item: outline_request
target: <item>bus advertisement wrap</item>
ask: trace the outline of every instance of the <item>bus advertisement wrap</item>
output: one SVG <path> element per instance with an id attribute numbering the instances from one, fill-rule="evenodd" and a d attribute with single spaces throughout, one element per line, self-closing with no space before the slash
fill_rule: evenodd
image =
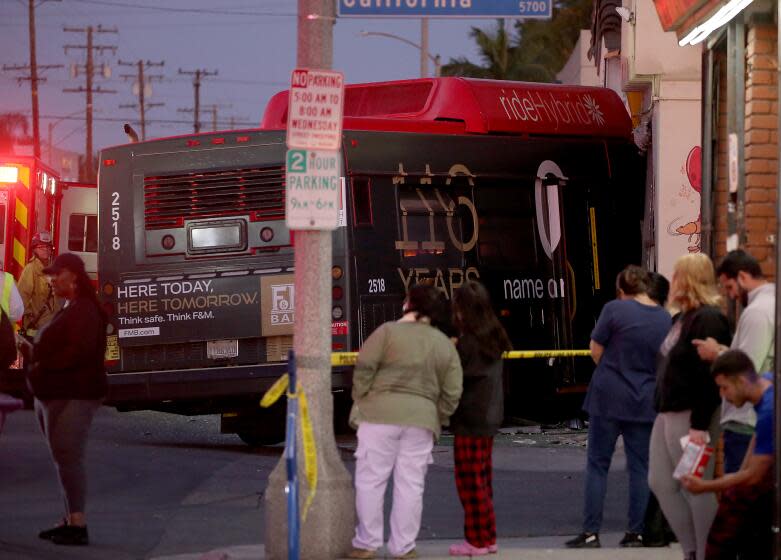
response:
<path id="1" fill-rule="evenodd" d="M 208 323 L 208 332 L 220 332 L 219 338 L 243 338 L 249 334 L 271 336 L 292 334 L 293 316 L 293 275 L 277 275 L 260 277 L 255 276 L 225 277 L 190 280 L 162 281 L 143 283 L 124 283 L 116 288 L 118 332 L 121 345 L 128 346 L 149 344 L 155 338 L 171 342 L 184 342 L 203 339 L 204 323 Z"/>

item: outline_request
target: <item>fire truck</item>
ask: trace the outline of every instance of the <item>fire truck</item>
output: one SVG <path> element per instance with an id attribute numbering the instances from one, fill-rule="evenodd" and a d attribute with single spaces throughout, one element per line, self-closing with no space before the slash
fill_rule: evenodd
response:
<path id="1" fill-rule="evenodd" d="M 62 182 L 57 172 L 33 156 L 0 155 L 0 257 L 2 270 L 11 273 L 17 281 L 32 255 L 31 242 L 34 235 L 42 231 L 48 231 L 52 234 L 55 254 L 68 251 L 79 254 L 84 260 L 88 271 L 94 278 L 96 273 L 97 225 L 97 194 L 96 185 L 92 184 Z M 23 386 L 23 380 L 17 368 L 0 375 L 0 391 L 18 393 Z"/>

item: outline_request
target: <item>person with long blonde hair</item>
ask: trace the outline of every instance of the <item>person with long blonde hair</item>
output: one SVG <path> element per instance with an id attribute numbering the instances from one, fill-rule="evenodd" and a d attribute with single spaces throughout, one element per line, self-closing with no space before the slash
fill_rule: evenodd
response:
<path id="1" fill-rule="evenodd" d="M 709 530 L 717 510 L 717 502 L 712 494 L 694 495 L 685 490 L 672 475 L 683 453 L 681 438 L 688 436 L 690 441 L 701 444 L 716 440 L 718 430 L 720 398 L 718 388 L 709 372 L 709 364 L 700 359 L 693 340 L 711 337 L 726 345 L 731 341 L 728 321 L 720 309 L 721 299 L 717 288 L 713 263 L 708 256 L 695 253 L 682 256 L 675 263 L 670 293 L 670 304 L 680 311 L 660 349 L 660 360 L 657 378 L 656 405 L 658 413 L 652 430 L 650 447 L 649 484 L 680 543 L 686 560 L 703 560 Z M 705 474 L 706 478 L 712 477 L 714 461 L 711 460 Z"/>

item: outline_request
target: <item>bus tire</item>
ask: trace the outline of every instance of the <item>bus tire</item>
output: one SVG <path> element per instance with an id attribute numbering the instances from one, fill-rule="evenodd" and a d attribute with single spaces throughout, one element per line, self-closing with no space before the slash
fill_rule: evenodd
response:
<path id="1" fill-rule="evenodd" d="M 256 447 L 276 444 L 285 441 L 285 436 L 284 425 L 281 429 L 273 427 L 269 428 L 264 427 L 242 428 L 236 433 L 244 443 L 251 447 Z"/>

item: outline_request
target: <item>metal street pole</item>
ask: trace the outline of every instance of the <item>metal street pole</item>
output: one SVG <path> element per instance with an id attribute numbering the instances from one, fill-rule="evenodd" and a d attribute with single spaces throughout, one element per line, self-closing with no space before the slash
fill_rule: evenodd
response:
<path id="1" fill-rule="evenodd" d="M 440 55 L 431 55 L 428 51 L 428 45 L 425 49 L 420 45 L 410 40 L 395 34 L 385 32 L 369 31 L 361 30 L 358 35 L 366 37 L 371 36 L 379 36 L 394 39 L 400 41 L 413 47 L 419 51 L 421 57 L 425 57 L 433 62 L 435 69 L 435 77 L 440 77 L 441 71 L 441 59 Z M 421 77 L 426 77 L 428 71 L 426 66 L 425 75 L 423 73 L 423 69 L 421 69 Z"/>
<path id="2" fill-rule="evenodd" d="M 420 77 L 424 78 L 428 77 L 428 67 L 429 45 L 429 23 L 428 18 L 421 18 L 421 35 L 420 58 Z"/>
<path id="3" fill-rule="evenodd" d="M 32 103 L 32 119 L 34 156 L 39 159 L 41 154 L 40 147 L 39 108 L 38 77 L 37 68 L 35 22 L 35 0 L 29 0 L 28 6 L 29 18 L 28 16 L 29 32 L 30 68 L 30 72 Z"/>
<path id="4" fill-rule="evenodd" d="M 331 391 L 331 293 L 332 233 L 328 231 L 295 231 L 295 314 L 294 341 L 297 374 L 308 399 L 317 453 L 317 491 L 306 520 L 301 522 L 300 559 L 342 558 L 349 550 L 355 524 L 354 509 L 354 492 L 352 478 L 342 462 L 335 442 L 333 428 L 333 399 Z M 298 0 L 297 68 L 330 69 L 332 65 L 335 0 Z M 265 547 L 266 558 L 270 560 L 287 559 L 285 479 L 286 471 L 283 458 L 270 475 L 266 492 Z M 304 482 L 303 464 L 298 462 L 299 478 Z M 302 442 L 299 438 L 298 457 L 304 457 Z M 309 491 L 303 483 L 300 494 L 302 500 Z M 322 17 L 307 17 L 314 14 Z"/>
<path id="5" fill-rule="evenodd" d="M 774 463 L 775 487 L 775 502 L 773 523 L 774 547 L 774 558 L 777 560 L 781 559 L 781 389 L 781 335 L 777 334 L 781 322 L 781 171 L 777 171 L 777 201 L 775 241 L 775 257 L 776 263 L 775 288 L 775 324 L 776 334 L 775 338 L 774 381 L 775 390 L 774 395 L 774 439 L 775 459 Z M 777 53 L 781 53 L 781 34 L 777 36 Z M 781 111 L 778 111 L 777 129 L 781 133 Z M 777 21 L 781 21 L 781 1 L 777 2 L 778 17 Z M 777 87 L 777 98 L 781 103 L 781 87 Z M 781 67 L 777 66 L 778 80 L 781 79 Z M 781 143 L 778 143 L 777 148 L 781 156 Z M 776 82 L 781 85 L 781 81 Z"/>

